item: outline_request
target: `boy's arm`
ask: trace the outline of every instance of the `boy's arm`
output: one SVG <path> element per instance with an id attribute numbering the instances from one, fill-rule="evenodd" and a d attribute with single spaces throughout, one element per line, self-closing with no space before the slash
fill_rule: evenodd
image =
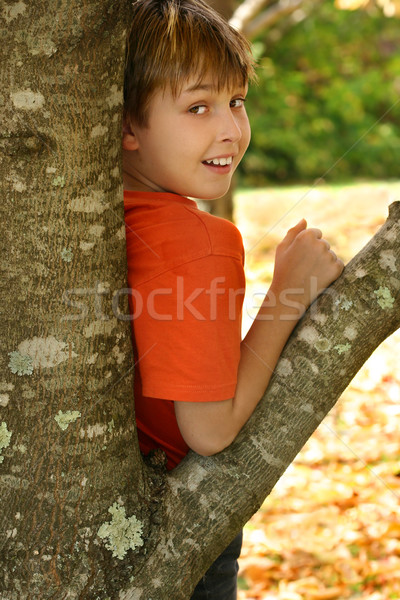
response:
<path id="1" fill-rule="evenodd" d="M 255 320 L 241 344 L 241 356 L 239 364 L 236 390 L 234 398 L 219 402 L 175 402 L 175 412 L 179 428 L 184 439 L 191 449 L 202 455 L 212 455 L 222 450 L 230 444 L 251 415 L 266 389 L 280 355 L 293 329 L 304 312 L 316 297 L 340 275 L 343 269 L 343 264 L 330 249 L 329 244 L 323 239 L 320 231 L 316 229 L 308 229 L 305 220 L 301 220 L 294 228 L 290 229 L 284 239 L 277 248 L 273 281 Z M 284 302 L 288 295 L 288 303 Z"/>

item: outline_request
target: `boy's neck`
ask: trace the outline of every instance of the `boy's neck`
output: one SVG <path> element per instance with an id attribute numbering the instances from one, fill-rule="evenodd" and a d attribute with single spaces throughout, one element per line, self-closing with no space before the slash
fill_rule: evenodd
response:
<path id="1" fill-rule="evenodd" d="M 133 175 L 124 170 L 123 171 L 123 185 L 124 191 L 153 192 L 161 191 L 159 190 L 154 190 L 149 186 L 142 182 Z"/>

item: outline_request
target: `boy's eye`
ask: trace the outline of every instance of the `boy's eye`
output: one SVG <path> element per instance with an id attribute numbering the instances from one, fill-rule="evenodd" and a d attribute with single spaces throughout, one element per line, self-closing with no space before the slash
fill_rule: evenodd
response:
<path id="1" fill-rule="evenodd" d="M 189 110 L 190 113 L 195 114 L 203 114 L 206 112 L 207 108 L 205 105 L 196 105 L 198 106 L 191 107 Z"/>
<path id="2" fill-rule="evenodd" d="M 244 106 L 246 99 L 241 97 L 237 98 L 236 98 L 230 101 L 230 104 L 231 108 L 240 108 Z"/>

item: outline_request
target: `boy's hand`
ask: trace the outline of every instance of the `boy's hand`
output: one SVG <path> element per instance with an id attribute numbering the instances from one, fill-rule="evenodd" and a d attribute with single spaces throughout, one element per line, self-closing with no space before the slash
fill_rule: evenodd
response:
<path id="1" fill-rule="evenodd" d="M 307 228 L 307 222 L 303 218 L 295 227 L 291 228 L 277 248 L 276 253 L 273 281 L 270 288 L 277 300 L 284 304 L 287 299 L 287 306 L 293 308 L 295 302 L 306 310 L 319 294 L 338 278 L 344 267 L 343 263 L 330 248 L 329 242 L 322 238 L 322 233 L 319 229 Z"/>

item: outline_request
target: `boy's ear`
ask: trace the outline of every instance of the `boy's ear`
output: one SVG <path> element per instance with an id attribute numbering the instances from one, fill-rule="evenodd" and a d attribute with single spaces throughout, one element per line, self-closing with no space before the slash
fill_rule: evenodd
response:
<path id="1" fill-rule="evenodd" d="M 124 150 L 132 151 L 137 150 L 139 146 L 137 138 L 133 132 L 132 127 L 130 123 L 126 121 L 124 121 L 123 125 L 122 146 Z"/>

